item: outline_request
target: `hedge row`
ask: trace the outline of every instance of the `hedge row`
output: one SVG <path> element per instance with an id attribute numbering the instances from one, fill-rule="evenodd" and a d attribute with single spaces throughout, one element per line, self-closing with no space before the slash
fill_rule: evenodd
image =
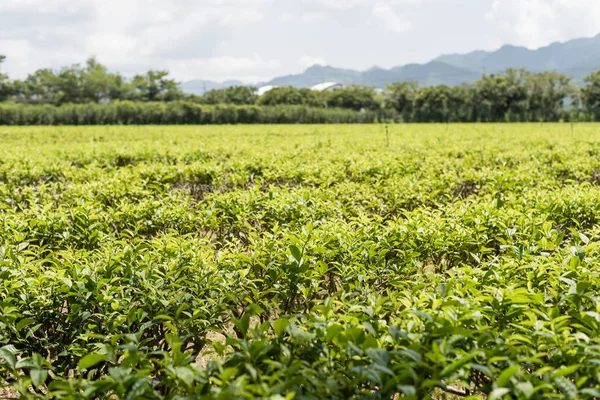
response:
<path id="1" fill-rule="evenodd" d="M 367 123 L 397 120 L 395 113 L 390 111 L 356 111 L 341 109 L 314 108 L 303 106 L 245 106 L 225 105 L 211 106 L 195 104 L 190 102 L 147 103 L 123 101 L 105 104 L 70 104 L 59 106 L 46 105 L 0 104 L 0 125 L 101 125 L 188 124 L 277 124 L 300 123 Z"/>

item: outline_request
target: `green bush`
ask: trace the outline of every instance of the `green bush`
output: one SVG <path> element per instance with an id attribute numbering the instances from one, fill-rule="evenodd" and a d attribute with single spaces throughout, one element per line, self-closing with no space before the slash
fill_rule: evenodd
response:
<path id="1" fill-rule="evenodd" d="M 40 400 L 363 399 L 600 399 L 600 151 L 595 124 L 490 124 L 389 125 L 388 137 L 381 125 L 1 127 L 0 161 L 0 397 Z M 133 103 L 121 112 L 129 118 L 159 122 L 167 115 L 211 121 L 211 117 L 257 121 L 263 118 L 318 120 L 323 114 L 312 109 L 242 107 L 201 110 L 172 103 L 145 108 Z M 370 119 L 376 114 L 335 112 L 327 115 L 343 120 L 350 114 Z M 93 114 L 96 123 L 108 114 Z M 92 121 L 84 112 L 79 122 Z"/>
<path id="2" fill-rule="evenodd" d="M 173 102 L 151 102 L 147 103 L 124 101 L 105 104 L 67 104 L 59 106 L 14 104 L 0 104 L 0 125 L 139 125 L 188 124 L 265 124 L 324 123 L 364 123 L 379 122 L 397 119 L 395 112 L 388 110 L 372 110 L 354 111 L 345 109 L 311 108 L 313 107 L 287 105 L 271 106 L 203 105 L 183 101 Z"/>

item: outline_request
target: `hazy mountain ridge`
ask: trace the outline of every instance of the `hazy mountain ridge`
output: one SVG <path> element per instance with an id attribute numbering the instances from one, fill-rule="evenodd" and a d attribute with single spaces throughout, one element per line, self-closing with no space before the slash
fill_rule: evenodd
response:
<path id="1" fill-rule="evenodd" d="M 434 60 L 442 62 L 461 68 L 467 69 L 481 73 L 497 73 L 509 68 L 524 68 L 531 71 L 538 72 L 548 70 L 554 70 L 565 73 L 570 72 L 576 79 L 580 79 L 591 72 L 600 68 L 600 35 L 595 37 L 576 39 L 565 42 L 556 42 L 544 47 L 533 50 L 518 46 L 506 45 L 493 52 L 477 51 L 462 55 L 458 54 L 442 55 Z"/>
<path id="2" fill-rule="evenodd" d="M 236 80 L 231 80 L 222 82 L 218 82 L 207 80 L 192 80 L 180 84 L 181 90 L 186 93 L 195 94 L 202 94 L 210 90 L 217 89 L 221 89 L 233 86 L 237 86 L 244 85 L 244 83 L 240 81 Z"/>
<path id="3" fill-rule="evenodd" d="M 558 42 L 533 50 L 518 46 L 506 45 L 495 51 L 478 50 L 464 54 L 449 54 L 440 56 L 425 64 L 409 64 L 388 69 L 373 67 L 365 71 L 361 71 L 317 65 L 310 67 L 302 73 L 283 76 L 253 86 L 272 85 L 283 86 L 310 87 L 318 83 L 329 81 L 335 81 L 345 84 L 360 84 L 381 88 L 390 83 L 411 80 L 416 81 L 425 86 L 445 84 L 450 86 L 473 82 L 484 74 L 498 73 L 509 68 L 522 68 L 535 72 L 554 70 L 574 77 L 576 81 L 581 82 L 584 76 L 600 68 L 600 35 L 590 38 L 581 38 L 563 42 Z M 238 81 L 230 81 L 221 83 L 209 81 L 192 81 L 181 84 L 183 92 L 201 94 L 206 90 L 222 88 L 242 84 Z"/>

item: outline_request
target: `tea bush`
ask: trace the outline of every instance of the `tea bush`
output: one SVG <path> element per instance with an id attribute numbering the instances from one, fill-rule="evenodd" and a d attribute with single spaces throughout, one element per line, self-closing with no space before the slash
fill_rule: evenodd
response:
<path id="1" fill-rule="evenodd" d="M 32 399 L 457 399 L 591 399 L 600 397 L 600 227 L 600 141 L 594 124 L 548 124 L 476 125 L 391 125 L 388 138 L 382 125 L 78 127 L 0 127 L 0 388 L 0 395 Z"/>

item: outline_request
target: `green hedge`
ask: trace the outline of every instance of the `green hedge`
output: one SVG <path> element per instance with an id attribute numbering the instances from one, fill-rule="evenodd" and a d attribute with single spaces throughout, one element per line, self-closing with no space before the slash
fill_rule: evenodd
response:
<path id="1" fill-rule="evenodd" d="M 385 110 L 355 112 L 351 110 L 339 109 L 314 108 L 303 106 L 269 106 L 271 107 L 223 105 L 212 106 L 195 104 L 190 102 L 147 103 L 123 101 L 105 104 L 69 104 L 60 106 L 13 104 L 0 104 L 0 125 L 114 125 L 175 124 L 278 124 L 301 123 L 367 123 L 397 120 L 396 113 Z"/>

